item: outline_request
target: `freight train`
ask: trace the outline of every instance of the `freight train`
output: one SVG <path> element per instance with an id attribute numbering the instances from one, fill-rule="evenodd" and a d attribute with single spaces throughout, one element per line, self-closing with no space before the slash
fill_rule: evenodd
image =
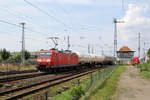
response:
<path id="1" fill-rule="evenodd" d="M 40 50 L 39 54 L 37 58 L 37 69 L 41 71 L 53 71 L 54 69 L 69 68 L 76 68 L 81 67 L 82 69 L 83 65 L 85 67 L 89 67 L 99 65 L 113 64 L 115 60 L 113 57 L 109 57 L 99 56 L 87 54 L 74 53 L 68 50 L 62 51 L 64 50 L 60 51 L 56 49 L 52 49 L 50 50 Z"/>

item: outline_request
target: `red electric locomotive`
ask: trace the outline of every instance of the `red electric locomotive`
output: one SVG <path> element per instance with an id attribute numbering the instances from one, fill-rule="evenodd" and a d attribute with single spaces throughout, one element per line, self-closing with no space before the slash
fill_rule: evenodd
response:
<path id="1" fill-rule="evenodd" d="M 54 68 L 67 67 L 77 66 L 78 64 L 78 57 L 76 53 L 72 53 L 72 52 L 67 50 L 65 51 L 59 51 L 56 49 L 53 49 L 49 50 L 41 50 L 39 53 L 39 55 L 37 59 L 37 69 L 41 71 L 52 71 Z"/>

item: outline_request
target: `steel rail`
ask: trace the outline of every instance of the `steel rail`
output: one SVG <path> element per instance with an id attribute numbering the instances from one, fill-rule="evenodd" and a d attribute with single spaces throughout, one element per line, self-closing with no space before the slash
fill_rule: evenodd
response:
<path id="1" fill-rule="evenodd" d="M 0 76 L 6 75 L 19 74 L 29 73 L 34 72 L 38 72 L 38 70 L 24 70 L 20 71 L 12 70 L 10 71 L 0 72 Z"/>
<path id="2" fill-rule="evenodd" d="M 29 73 L 16 75 L 12 76 L 8 76 L 2 77 L 0 79 L 0 83 L 3 84 L 4 82 L 8 82 L 13 81 L 24 79 L 36 77 L 48 74 L 49 73 L 40 73 L 36 72 L 34 73 Z"/>

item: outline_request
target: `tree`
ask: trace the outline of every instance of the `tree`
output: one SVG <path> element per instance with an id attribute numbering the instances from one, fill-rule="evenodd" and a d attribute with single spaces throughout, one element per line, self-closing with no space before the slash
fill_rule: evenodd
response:
<path id="1" fill-rule="evenodd" d="M 10 63 L 11 62 L 15 62 L 17 63 L 21 62 L 22 58 L 21 60 L 21 52 L 19 53 L 15 56 L 9 58 Z M 25 60 L 29 59 L 30 57 L 30 52 L 26 51 L 25 52 Z"/>
<path id="2" fill-rule="evenodd" d="M 25 52 L 25 60 L 29 59 L 30 57 L 30 52 L 26 51 Z"/>
<path id="3" fill-rule="evenodd" d="M 10 56 L 10 52 L 8 51 L 4 48 L 5 49 L 1 49 L 0 54 L 1 59 L 4 61 L 6 61 Z"/>
<path id="4" fill-rule="evenodd" d="M 21 60 L 21 54 L 19 54 L 14 57 L 14 58 L 16 62 L 20 62 Z"/>

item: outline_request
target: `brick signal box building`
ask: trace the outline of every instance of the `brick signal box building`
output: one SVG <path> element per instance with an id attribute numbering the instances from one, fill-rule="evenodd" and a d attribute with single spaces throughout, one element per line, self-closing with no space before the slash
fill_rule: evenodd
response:
<path id="1" fill-rule="evenodd" d="M 117 56 L 119 59 L 119 63 L 122 64 L 131 64 L 131 60 L 134 55 L 134 52 L 136 51 L 133 51 L 129 48 L 127 46 L 123 46 L 122 49 L 121 47 L 119 51 L 117 51 Z"/>

